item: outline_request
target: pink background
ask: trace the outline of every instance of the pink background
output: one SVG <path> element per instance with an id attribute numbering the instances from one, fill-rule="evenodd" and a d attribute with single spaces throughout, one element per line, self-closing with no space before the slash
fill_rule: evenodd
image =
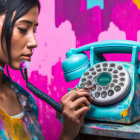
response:
<path id="1" fill-rule="evenodd" d="M 34 54 L 28 70 L 29 81 L 57 101 L 60 102 L 62 96 L 67 92 L 67 88 L 71 88 L 75 86 L 78 82 L 78 80 L 72 82 L 66 83 L 61 66 L 63 61 L 66 59 L 65 55 L 69 48 L 76 48 L 83 45 L 96 41 L 116 39 L 140 41 L 140 0 L 96 0 L 96 6 L 93 0 L 40 0 L 41 4 L 41 11 L 39 17 L 39 25 L 36 36 L 38 41 L 38 47 L 34 50 Z M 46 140 L 58 140 L 61 132 L 62 126 L 56 118 L 56 113 L 54 109 L 39 99 L 35 97 L 39 108 L 39 120 Z M 130 55 L 119 54 L 115 55 L 110 54 L 106 56 L 107 60 L 126 61 L 130 61 Z M 10 74 L 13 80 L 17 81 L 21 85 L 25 88 L 25 83 L 22 78 L 20 72 L 10 70 Z M 87 7 L 87 4 L 90 4 L 90 8 Z M 101 8 L 101 4 L 103 4 L 103 8 Z"/>

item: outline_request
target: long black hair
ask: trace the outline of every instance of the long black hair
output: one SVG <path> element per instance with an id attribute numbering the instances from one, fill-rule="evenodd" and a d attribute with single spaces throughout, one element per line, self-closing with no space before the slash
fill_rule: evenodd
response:
<path id="1" fill-rule="evenodd" d="M 37 6 L 39 10 L 40 13 L 40 4 L 39 0 L 0 0 L 0 15 L 5 14 L 5 18 L 4 23 L 2 28 L 1 39 L 1 45 L 4 52 L 3 42 L 5 39 L 6 45 L 6 47 L 8 55 L 9 65 L 11 62 L 11 40 L 13 29 L 13 27 L 16 21 L 17 20 L 24 15 L 33 7 Z M 15 13 L 14 18 L 13 15 L 14 11 Z M 12 18 L 13 16 L 13 20 Z"/>

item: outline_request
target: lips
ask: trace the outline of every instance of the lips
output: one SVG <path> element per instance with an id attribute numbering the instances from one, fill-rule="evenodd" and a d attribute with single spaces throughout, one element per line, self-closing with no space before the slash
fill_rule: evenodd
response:
<path id="1" fill-rule="evenodd" d="M 31 56 L 34 54 L 31 53 L 27 53 L 29 54 L 25 54 L 21 56 L 23 60 L 31 61 Z"/>

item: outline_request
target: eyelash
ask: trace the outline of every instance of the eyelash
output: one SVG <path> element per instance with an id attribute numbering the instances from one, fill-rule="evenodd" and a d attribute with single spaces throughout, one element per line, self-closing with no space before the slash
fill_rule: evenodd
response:
<path id="1" fill-rule="evenodd" d="M 22 28 L 18 28 L 19 30 L 22 34 L 26 34 L 27 30 L 27 29 Z M 38 33 L 35 31 L 37 30 L 33 31 L 34 33 Z"/>
<path id="2" fill-rule="evenodd" d="M 27 30 L 27 29 L 22 28 L 18 28 L 19 30 L 22 34 L 26 34 Z"/>

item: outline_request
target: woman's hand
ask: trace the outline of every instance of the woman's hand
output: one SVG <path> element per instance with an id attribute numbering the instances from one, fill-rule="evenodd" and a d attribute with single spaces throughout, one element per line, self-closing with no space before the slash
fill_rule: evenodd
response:
<path id="1" fill-rule="evenodd" d="M 93 99 L 91 95 L 89 89 L 77 89 L 79 88 L 72 90 L 62 97 L 61 102 L 63 110 L 62 114 L 63 116 L 63 127 L 60 139 L 65 140 L 73 140 L 78 134 L 81 127 L 84 123 L 84 119 L 86 112 L 88 112 L 90 109 L 90 101 Z"/>

